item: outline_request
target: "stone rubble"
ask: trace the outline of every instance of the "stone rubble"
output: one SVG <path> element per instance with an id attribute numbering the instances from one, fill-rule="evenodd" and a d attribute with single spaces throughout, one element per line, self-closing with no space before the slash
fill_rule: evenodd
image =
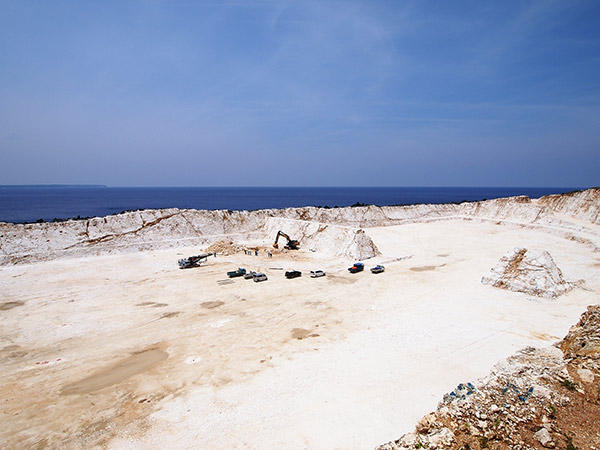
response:
<path id="1" fill-rule="evenodd" d="M 548 429 L 543 427 L 537 432 L 532 436 L 545 447 L 548 448 L 554 448 L 556 445 L 552 439 L 552 438 Z"/>
<path id="2" fill-rule="evenodd" d="M 238 253 L 244 250 L 244 247 L 240 246 L 236 244 L 230 240 L 220 240 L 211 245 L 207 248 L 207 252 L 215 253 L 226 256 Z"/>
<path id="3" fill-rule="evenodd" d="M 572 450 L 600 449 L 600 304 L 589 307 L 577 325 L 572 327 L 565 339 L 551 347 L 540 349 L 529 347 L 495 366 L 487 377 L 474 384 L 468 383 L 459 385 L 453 392 L 444 396 L 436 411 L 425 415 L 412 432 L 378 447 L 377 450 L 439 449 L 463 450 L 476 449 L 528 450 L 547 448 L 559 448 Z M 582 366 L 585 371 L 583 377 L 578 375 Z"/>

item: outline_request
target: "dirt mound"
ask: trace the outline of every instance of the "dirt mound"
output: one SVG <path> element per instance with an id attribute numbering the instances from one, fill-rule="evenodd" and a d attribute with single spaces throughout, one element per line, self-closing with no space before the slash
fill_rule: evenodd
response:
<path id="1" fill-rule="evenodd" d="M 412 433 L 406 434 L 399 439 L 380 446 L 379 450 L 438 449 L 469 449 L 524 450 L 550 448 L 577 450 L 600 448 L 600 348 L 600 306 L 589 306 L 577 326 L 573 327 L 565 339 L 556 345 L 566 352 L 554 347 L 543 349 L 527 348 L 495 366 L 490 375 L 479 383 L 460 384 L 454 391 L 446 395 L 436 411 L 423 417 Z M 593 346 L 581 345 L 586 342 L 594 342 Z M 584 352 L 579 351 L 588 347 Z"/>
<path id="2" fill-rule="evenodd" d="M 557 266 L 549 253 L 543 250 L 528 250 L 524 248 L 515 248 L 503 256 L 495 267 L 491 269 L 491 273 L 482 278 L 482 283 L 491 285 L 500 288 L 547 298 L 555 298 L 567 292 L 582 283 L 583 279 L 577 282 L 569 282 L 564 279 L 561 271 Z"/>
<path id="3" fill-rule="evenodd" d="M 208 252 L 216 253 L 222 255 L 229 255 L 241 252 L 244 248 L 234 243 L 230 240 L 221 240 L 216 242 L 207 248 Z"/>

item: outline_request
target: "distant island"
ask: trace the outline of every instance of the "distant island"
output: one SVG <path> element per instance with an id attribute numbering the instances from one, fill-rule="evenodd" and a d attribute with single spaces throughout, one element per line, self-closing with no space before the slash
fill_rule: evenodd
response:
<path id="1" fill-rule="evenodd" d="M 107 188 L 107 185 L 91 184 L 78 185 L 76 184 L 40 184 L 38 185 L 0 185 L 0 189 L 38 189 L 59 188 L 63 189 L 68 188 L 75 188 L 79 189 L 92 188 Z"/>

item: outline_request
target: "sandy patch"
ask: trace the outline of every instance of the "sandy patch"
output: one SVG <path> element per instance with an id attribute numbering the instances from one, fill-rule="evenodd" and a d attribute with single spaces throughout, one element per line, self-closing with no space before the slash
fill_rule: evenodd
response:
<path id="1" fill-rule="evenodd" d="M 202 302 L 201 305 L 204 308 L 208 309 L 212 309 L 217 308 L 225 304 L 221 301 L 208 301 L 206 302 Z"/>
<path id="2" fill-rule="evenodd" d="M 409 270 L 416 272 L 432 271 L 439 267 L 443 267 L 443 265 L 436 266 L 430 265 L 428 266 L 410 267 Z"/>
<path id="3" fill-rule="evenodd" d="M 0 310 L 2 310 L 4 311 L 24 305 L 24 302 L 20 301 L 11 301 L 13 302 L 8 302 L 0 303 Z"/>
<path id="4" fill-rule="evenodd" d="M 99 370 L 91 375 L 77 382 L 66 385 L 61 391 L 61 395 L 85 394 L 94 392 L 122 382 L 127 379 L 135 375 L 145 372 L 169 357 L 167 353 L 157 348 L 145 350 L 135 353 L 112 366 Z"/>

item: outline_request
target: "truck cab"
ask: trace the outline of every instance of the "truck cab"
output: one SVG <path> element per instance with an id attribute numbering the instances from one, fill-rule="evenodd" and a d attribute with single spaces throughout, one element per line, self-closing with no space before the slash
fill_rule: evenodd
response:
<path id="1" fill-rule="evenodd" d="M 364 264 L 360 262 L 356 262 L 358 263 L 354 263 L 354 265 L 348 269 L 350 273 L 356 273 L 364 270 Z"/>

